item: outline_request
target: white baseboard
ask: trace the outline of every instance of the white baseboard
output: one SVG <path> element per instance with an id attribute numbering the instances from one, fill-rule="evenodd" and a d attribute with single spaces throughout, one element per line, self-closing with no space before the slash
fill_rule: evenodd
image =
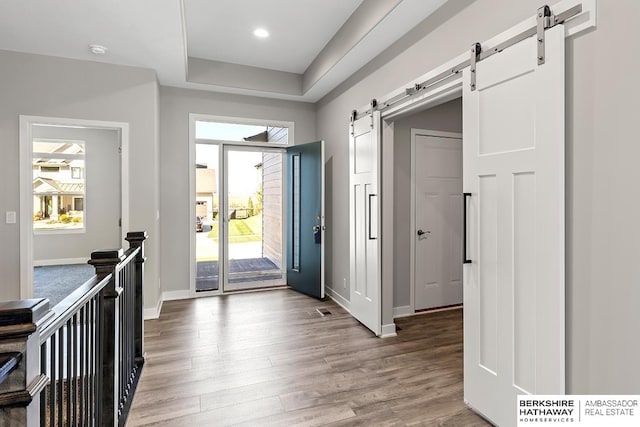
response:
<path id="1" fill-rule="evenodd" d="M 143 319 L 146 320 L 158 319 L 160 316 L 162 306 L 163 302 L 162 298 L 160 298 L 157 303 L 156 307 L 146 308 L 146 306 L 143 310 Z"/>
<path id="2" fill-rule="evenodd" d="M 406 317 L 412 316 L 415 313 L 411 310 L 411 306 L 401 306 L 397 307 L 393 307 L 393 319 L 397 318 Z"/>
<path id="3" fill-rule="evenodd" d="M 33 267 L 40 266 L 66 265 L 77 264 L 86 264 L 89 259 L 90 258 L 82 257 L 80 258 L 73 258 L 57 259 L 37 260 L 33 260 Z"/>
<path id="4" fill-rule="evenodd" d="M 325 294 L 335 302 L 349 313 L 351 313 L 350 308 L 350 302 L 342 296 L 329 287 L 325 287 Z"/>
<path id="5" fill-rule="evenodd" d="M 386 338 L 393 337 L 397 336 L 395 323 L 391 323 L 391 324 L 382 325 L 380 338 Z"/>
<path id="6" fill-rule="evenodd" d="M 190 290 L 179 290 L 175 291 L 168 291 L 162 292 L 162 300 L 165 301 L 181 300 L 185 299 L 189 299 L 193 298 L 193 295 L 192 295 Z"/>

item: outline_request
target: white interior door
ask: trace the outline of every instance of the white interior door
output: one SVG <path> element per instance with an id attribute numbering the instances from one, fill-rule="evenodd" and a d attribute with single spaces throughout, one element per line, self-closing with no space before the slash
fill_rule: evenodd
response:
<path id="1" fill-rule="evenodd" d="M 546 31 L 545 43 L 546 63 L 537 65 L 537 40 L 533 36 L 477 64 L 477 90 L 470 90 L 470 69 L 465 70 L 463 91 L 464 125 L 464 191 L 472 196 L 467 200 L 468 256 L 473 261 L 464 267 L 464 353 L 465 401 L 499 426 L 516 426 L 516 400 L 518 394 L 563 394 L 565 389 L 564 216 L 564 26 L 558 25 Z"/>
<path id="2" fill-rule="evenodd" d="M 353 316 L 378 336 L 381 332 L 381 302 L 379 228 L 379 191 L 380 113 L 376 111 L 371 115 L 355 121 L 350 125 L 350 155 L 349 159 L 350 179 L 349 189 L 350 207 L 350 306 Z"/>
<path id="3" fill-rule="evenodd" d="M 462 304 L 462 140 L 459 138 L 413 133 L 414 155 L 413 154 L 415 187 L 415 228 L 412 233 L 415 243 L 414 278 L 414 308 L 418 310 Z"/>

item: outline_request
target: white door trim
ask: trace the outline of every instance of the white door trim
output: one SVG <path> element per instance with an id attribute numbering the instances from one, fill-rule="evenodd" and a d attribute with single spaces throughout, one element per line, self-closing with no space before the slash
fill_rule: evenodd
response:
<path id="1" fill-rule="evenodd" d="M 124 240 L 129 229 L 129 217 L 130 213 L 129 198 L 129 124 L 125 122 L 119 122 L 27 115 L 20 115 L 19 120 L 20 127 L 19 138 L 20 146 L 19 150 L 20 182 L 20 299 L 33 298 L 33 239 L 32 164 L 32 147 L 31 142 L 33 138 L 32 125 L 38 124 L 111 130 L 119 131 L 120 135 L 121 157 L 121 239 L 123 247 L 126 241 Z"/>
<path id="2" fill-rule="evenodd" d="M 460 139 L 462 140 L 462 133 L 438 131 L 412 128 L 411 131 L 411 170 L 410 193 L 411 198 L 410 203 L 410 289 L 410 311 L 409 315 L 415 314 L 415 267 L 416 241 L 414 236 L 416 227 L 416 217 L 415 213 L 416 203 L 415 197 L 416 183 L 416 136 L 420 135 L 425 136 L 429 136 Z"/>
<path id="3" fill-rule="evenodd" d="M 225 147 L 230 147 L 270 151 L 284 152 L 286 148 L 295 145 L 294 136 L 295 122 L 289 121 L 221 116 L 196 113 L 189 113 L 189 153 L 188 157 L 189 185 L 189 294 L 192 298 L 223 295 L 224 283 L 219 280 L 219 289 L 215 291 L 196 292 L 196 246 L 195 225 L 196 209 L 195 182 L 196 144 L 210 144 L 219 146 L 218 161 L 218 171 L 223 171 L 225 152 Z M 257 142 L 248 142 L 196 138 L 196 131 L 195 127 L 197 121 L 207 121 L 212 122 L 285 127 L 289 128 L 289 144 L 280 144 Z M 219 199 L 219 207 L 224 205 L 226 197 L 226 173 L 219 173 L 218 179 Z M 286 219 L 286 200 L 282 202 L 282 239 L 283 245 L 282 250 L 284 255 L 285 249 L 284 245 L 287 240 Z M 219 251 L 219 261 L 225 259 L 226 244 L 220 244 Z M 220 242 L 225 242 L 226 227 L 219 227 L 219 236 Z M 283 189 L 286 189 L 286 179 L 287 173 L 286 162 L 283 162 Z M 218 267 L 224 282 L 227 276 L 223 271 L 226 267 L 222 261 Z M 286 283 L 286 268 L 284 268 L 283 274 Z M 240 290 L 232 292 L 245 292 Z"/>

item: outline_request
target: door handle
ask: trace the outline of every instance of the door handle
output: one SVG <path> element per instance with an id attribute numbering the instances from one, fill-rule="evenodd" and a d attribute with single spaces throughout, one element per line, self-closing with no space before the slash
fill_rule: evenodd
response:
<path id="1" fill-rule="evenodd" d="M 315 225 L 312 229 L 313 230 L 314 242 L 316 244 L 320 244 L 321 242 L 321 228 L 319 225 Z"/>
<path id="2" fill-rule="evenodd" d="M 472 193 L 463 193 L 463 264 L 472 263 L 472 260 L 467 258 L 467 198 L 472 196 Z"/>
<path id="3" fill-rule="evenodd" d="M 432 233 L 430 231 L 426 231 L 426 232 L 421 229 L 420 228 L 417 232 L 418 237 L 419 236 L 423 236 L 424 234 L 428 234 Z"/>
<path id="4" fill-rule="evenodd" d="M 371 209 L 372 205 L 372 199 L 373 197 L 377 197 L 377 194 L 369 194 L 368 197 L 368 217 L 369 215 L 368 222 L 368 239 L 371 240 L 375 240 L 378 238 L 373 236 L 372 235 L 372 225 L 371 227 L 372 211 Z"/>

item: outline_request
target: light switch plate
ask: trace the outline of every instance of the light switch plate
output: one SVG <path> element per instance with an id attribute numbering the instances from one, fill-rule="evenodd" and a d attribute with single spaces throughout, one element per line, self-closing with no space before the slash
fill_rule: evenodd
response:
<path id="1" fill-rule="evenodd" d="M 7 211 L 6 214 L 6 224 L 15 224 L 16 222 L 16 212 L 14 211 Z"/>

